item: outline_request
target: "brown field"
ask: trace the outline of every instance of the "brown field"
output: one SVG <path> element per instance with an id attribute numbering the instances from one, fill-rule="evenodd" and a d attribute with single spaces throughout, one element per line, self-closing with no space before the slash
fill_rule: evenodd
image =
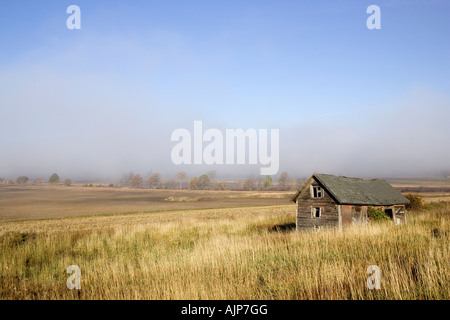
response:
<path id="1" fill-rule="evenodd" d="M 418 180 L 420 179 L 389 180 L 390 183 L 402 193 L 421 193 L 425 194 L 432 193 L 440 193 L 450 195 L 450 179 L 446 178 L 447 179 L 426 179 Z"/>
<path id="2" fill-rule="evenodd" d="M 93 187 L 73 186 L 69 187 L 59 186 L 12 186 L 0 185 L 0 220 L 16 220 L 39 219 L 70 217 L 92 215 L 130 213 L 197 209 L 242 207 L 257 206 L 288 205 L 290 197 L 294 195 L 295 191 L 253 191 L 169 190 Z M 422 195 L 426 203 L 438 201 L 450 201 L 450 192 L 416 192 L 408 192 Z M 417 182 L 406 185 L 414 190 L 425 185 Z M 399 188 L 406 187 L 405 183 L 398 183 L 395 187 Z M 427 186 L 434 186 L 428 182 Z"/>
<path id="3" fill-rule="evenodd" d="M 447 178 L 438 180 L 436 179 L 415 179 L 393 180 L 389 181 L 394 187 L 404 194 L 410 194 L 421 195 L 426 203 L 429 203 L 441 201 L 450 201 L 450 179 Z"/>
<path id="4" fill-rule="evenodd" d="M 14 220 L 68 217 L 89 215 L 160 211 L 165 210 L 179 210 L 252 206 L 259 206 L 289 204 L 289 199 L 295 192 L 261 192 L 239 191 L 223 191 L 169 190 L 135 189 L 126 188 L 86 187 L 74 186 L 70 187 L 56 186 L 0 186 L 0 220 Z"/>

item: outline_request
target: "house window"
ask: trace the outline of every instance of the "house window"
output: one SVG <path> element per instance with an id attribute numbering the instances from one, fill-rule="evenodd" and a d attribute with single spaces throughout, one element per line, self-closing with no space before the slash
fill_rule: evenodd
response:
<path id="1" fill-rule="evenodd" d="M 321 214 L 321 208 L 319 207 L 312 207 L 312 217 L 315 218 L 320 218 Z"/>
<path id="2" fill-rule="evenodd" d="M 311 191 L 312 190 L 311 194 L 312 192 L 312 197 L 315 198 L 323 198 L 323 189 L 319 186 L 312 186 L 312 187 Z"/>
<path id="3" fill-rule="evenodd" d="M 393 209 L 385 209 L 384 211 L 389 217 L 389 218 L 393 219 L 394 217 L 393 213 Z"/>

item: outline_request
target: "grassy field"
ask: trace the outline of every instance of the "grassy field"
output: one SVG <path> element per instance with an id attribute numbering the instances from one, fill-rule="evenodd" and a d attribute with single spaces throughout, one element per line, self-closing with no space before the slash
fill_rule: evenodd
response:
<path id="1" fill-rule="evenodd" d="M 174 211 L 23 221 L 0 221 L 0 299 L 449 299 L 450 261 L 449 239 L 450 229 L 450 202 L 427 204 L 426 210 L 408 213 L 408 225 L 396 226 L 389 223 L 373 224 L 366 227 L 351 227 L 341 232 L 326 229 L 320 232 L 272 231 L 275 225 L 291 226 L 294 222 L 295 205 Z M 81 290 L 69 290 L 66 286 L 68 275 L 65 269 L 70 265 L 78 265 L 81 270 Z M 369 290 L 366 286 L 369 265 L 378 265 L 382 271 L 381 290 Z"/>

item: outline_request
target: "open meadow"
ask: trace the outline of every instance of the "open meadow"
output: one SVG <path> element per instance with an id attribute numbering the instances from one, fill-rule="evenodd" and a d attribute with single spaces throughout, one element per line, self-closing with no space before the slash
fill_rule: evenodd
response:
<path id="1" fill-rule="evenodd" d="M 198 201 L 178 201 L 160 200 L 165 204 L 176 206 L 163 211 L 150 209 L 139 202 L 140 192 L 122 190 L 124 197 L 133 197 L 134 205 L 125 206 L 123 213 L 74 217 L 76 208 L 69 209 L 68 219 L 57 216 L 56 210 L 45 218 L 53 216 L 59 218 L 35 220 L 7 220 L 5 214 L 0 222 L 0 299 L 449 299 L 450 263 L 450 202 L 428 202 L 424 210 L 408 212 L 408 225 L 396 226 L 388 222 L 370 224 L 364 227 L 351 227 L 341 232 L 334 230 L 323 230 L 319 232 L 297 232 L 291 228 L 295 225 L 295 207 L 282 192 L 258 196 L 242 193 L 242 197 L 214 200 L 230 207 L 207 209 L 214 204 L 201 199 L 207 195 L 210 202 L 215 192 L 170 191 L 172 197 L 200 197 Z M 65 271 L 72 264 L 81 268 L 81 290 L 70 290 L 65 286 L 69 275 Z M 369 290 L 366 285 L 369 265 L 378 265 L 382 274 L 380 290 Z M 103 205 L 101 200 L 95 208 L 83 215 L 105 212 L 111 207 L 99 208 Z M 97 202 L 88 199 L 73 199 L 80 207 Z M 69 193 L 80 195 L 81 190 L 71 189 Z M 204 204 L 204 208 L 192 208 L 187 206 Z M 239 202 L 249 207 L 234 207 Z M 234 192 L 226 192 L 222 195 L 233 196 Z M 170 197 L 160 193 L 161 200 Z M 3 204 L 7 202 L 2 194 Z"/>

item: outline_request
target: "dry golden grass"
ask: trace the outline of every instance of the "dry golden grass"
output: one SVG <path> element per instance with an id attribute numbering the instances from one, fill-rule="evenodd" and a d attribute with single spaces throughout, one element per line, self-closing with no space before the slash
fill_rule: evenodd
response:
<path id="1" fill-rule="evenodd" d="M 293 205 L 251 208 L 194 210 L 138 214 L 102 216 L 15 222 L 0 222 L 0 299 L 450 299 L 448 285 L 450 278 L 449 263 L 450 203 L 439 203 L 419 212 L 409 212 L 407 226 L 397 226 L 387 223 L 370 225 L 366 227 L 351 227 L 343 231 L 325 230 L 318 232 L 273 232 L 273 225 L 294 223 L 295 209 Z M 371 265 L 378 265 L 382 273 L 381 289 L 372 291 L 366 288 L 367 268 Z M 81 290 L 68 290 L 65 284 L 69 275 L 65 272 L 68 265 L 78 265 L 81 269 Z"/>

